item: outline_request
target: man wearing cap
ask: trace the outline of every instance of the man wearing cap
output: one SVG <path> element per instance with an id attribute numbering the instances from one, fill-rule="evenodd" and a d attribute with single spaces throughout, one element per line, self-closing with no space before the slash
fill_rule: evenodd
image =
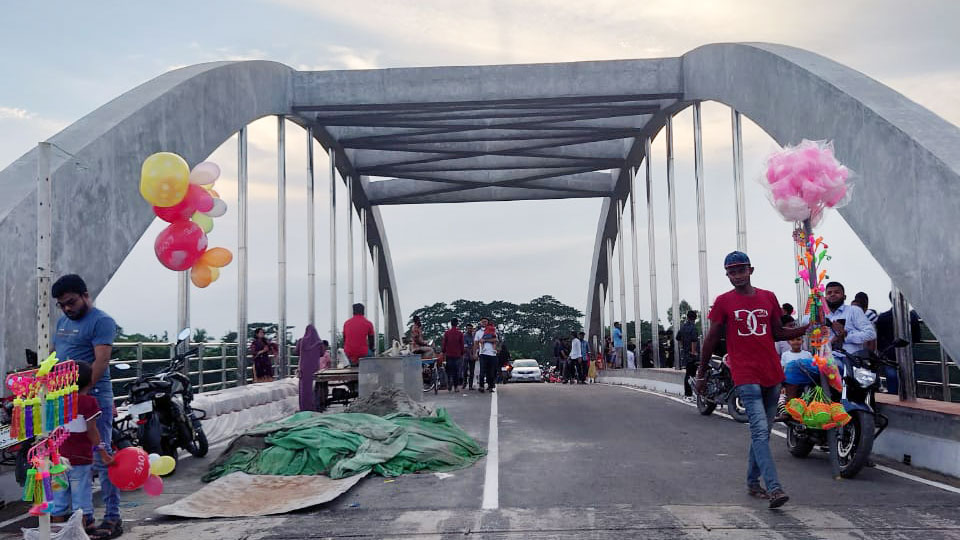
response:
<path id="1" fill-rule="evenodd" d="M 779 482 L 769 443 L 772 421 L 777 411 L 780 385 L 785 378 L 774 343 L 804 335 L 809 325 L 787 329 L 783 328 L 781 321 L 781 306 L 773 292 L 751 286 L 751 277 L 754 270 L 747 255 L 739 250 L 727 255 L 724 261 L 727 276 L 734 289 L 717 297 L 709 314 L 711 325 L 703 344 L 696 382 L 697 393 L 702 393 L 706 387 L 705 370 L 722 334 L 726 337 L 728 355 L 727 360 L 736 390 L 746 410 L 749 419 L 751 442 L 748 461 L 747 481 L 748 495 L 769 500 L 769 508 L 778 508 L 790 499 Z M 765 488 L 759 483 L 762 475 Z"/>

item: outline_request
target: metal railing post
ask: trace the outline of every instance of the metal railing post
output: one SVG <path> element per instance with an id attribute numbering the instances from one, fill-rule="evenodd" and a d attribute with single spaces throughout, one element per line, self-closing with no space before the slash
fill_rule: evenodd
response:
<path id="1" fill-rule="evenodd" d="M 221 389 L 226 389 L 227 385 L 226 365 L 227 347 L 226 343 L 221 343 Z"/>
<path id="2" fill-rule="evenodd" d="M 203 343 L 201 343 L 198 348 L 198 393 L 202 393 L 204 390 L 204 353 L 205 347 Z"/>
<path id="3" fill-rule="evenodd" d="M 895 349 L 899 368 L 899 398 L 904 401 L 916 401 L 916 384 L 913 353 L 912 348 L 913 338 L 911 334 L 910 311 L 909 303 L 895 283 L 892 287 L 892 303 L 895 337 L 904 339 L 912 344 L 909 346 Z"/>
<path id="4" fill-rule="evenodd" d="M 942 398 L 944 402 L 952 402 L 949 372 L 949 363 L 950 361 L 942 345 L 938 343 L 940 351 L 942 387 Z"/>
<path id="5" fill-rule="evenodd" d="M 142 377 L 143 373 L 143 343 L 138 341 L 136 349 L 136 372 L 137 378 Z"/>

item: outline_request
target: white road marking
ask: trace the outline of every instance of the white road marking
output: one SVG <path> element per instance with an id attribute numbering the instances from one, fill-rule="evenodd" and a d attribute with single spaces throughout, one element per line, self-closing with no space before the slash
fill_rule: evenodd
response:
<path id="1" fill-rule="evenodd" d="M 498 449 L 499 445 L 498 436 L 498 393 L 494 392 L 491 397 L 491 403 L 488 442 L 488 452 L 486 458 L 485 478 L 482 505 L 481 509 L 497 509 L 499 506 L 499 454 Z"/>
<path id="2" fill-rule="evenodd" d="M 874 468 L 883 472 L 902 478 L 950 492 L 960 494 L 960 488 L 939 482 L 927 479 L 902 471 L 878 464 Z M 696 404 L 685 402 L 684 400 L 661 393 L 644 389 L 630 387 L 622 385 L 615 385 L 604 383 L 596 383 L 609 386 L 627 389 L 663 398 L 689 406 L 696 407 Z M 786 440 L 787 434 L 775 429 L 771 433 Z M 721 416 L 732 420 L 732 416 L 715 411 L 713 414 Z"/>

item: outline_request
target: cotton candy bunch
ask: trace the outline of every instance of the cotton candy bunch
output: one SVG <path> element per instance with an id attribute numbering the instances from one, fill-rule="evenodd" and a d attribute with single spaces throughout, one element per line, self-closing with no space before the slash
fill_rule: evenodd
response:
<path id="1" fill-rule="evenodd" d="M 799 145 L 785 148 L 771 155 L 768 159 L 763 184 L 767 190 L 771 202 L 784 219 L 788 221 L 803 221 L 809 219 L 819 221 L 824 208 L 834 208 L 842 206 L 848 201 L 851 187 L 850 178 L 852 172 L 835 158 L 832 143 L 824 141 L 811 141 L 804 139 Z"/>

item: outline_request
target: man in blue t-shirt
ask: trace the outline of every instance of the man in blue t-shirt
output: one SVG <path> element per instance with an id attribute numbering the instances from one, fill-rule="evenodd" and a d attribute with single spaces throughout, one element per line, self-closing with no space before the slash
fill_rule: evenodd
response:
<path id="1" fill-rule="evenodd" d="M 98 401 L 101 413 L 96 421 L 101 440 L 107 448 L 111 448 L 112 422 L 114 415 L 113 393 L 110 379 L 109 364 L 113 342 L 117 332 L 116 323 L 109 315 L 93 306 L 85 283 L 79 275 L 71 274 L 60 277 L 53 285 L 52 294 L 64 315 L 57 321 L 53 338 L 53 346 L 60 361 L 72 360 L 89 364 L 92 369 L 92 389 L 88 393 Z M 98 537 L 104 536 L 100 530 L 109 531 L 110 539 L 122 533 L 122 523 L 119 511 L 119 491 L 110 481 L 106 467 L 96 454 L 93 467 L 99 472 L 105 509 L 104 521 L 98 528 Z"/>
<path id="2" fill-rule="evenodd" d="M 623 336 L 620 322 L 615 322 L 612 332 L 612 337 L 614 349 L 615 361 L 613 362 L 615 368 L 620 368 L 625 367 L 623 360 L 624 360 L 623 351 Z"/>

